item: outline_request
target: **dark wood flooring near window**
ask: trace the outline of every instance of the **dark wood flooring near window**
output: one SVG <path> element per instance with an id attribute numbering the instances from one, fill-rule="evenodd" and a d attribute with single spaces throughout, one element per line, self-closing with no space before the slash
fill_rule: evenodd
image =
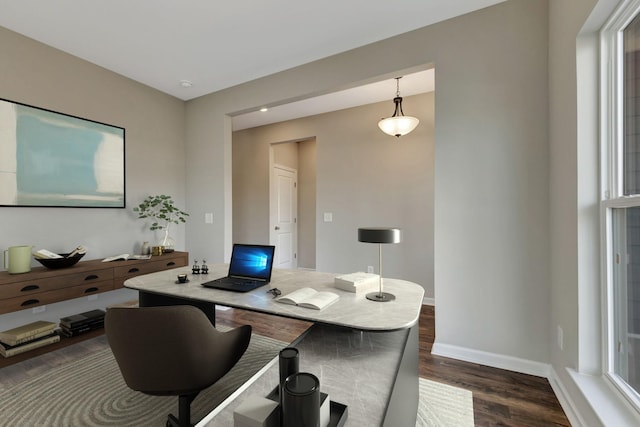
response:
<path id="1" fill-rule="evenodd" d="M 420 320 L 420 376 L 426 378 L 470 390 L 473 394 L 475 426 L 569 426 L 570 424 L 546 379 L 488 367 L 480 365 L 432 355 L 431 350 L 435 335 L 434 306 L 422 306 Z M 10 366 L 0 369 L 2 380 L 1 388 L 6 388 L 56 366 L 102 348 L 107 345 L 104 337 L 98 337 Z M 223 310 L 218 309 L 216 315 L 218 323 L 233 326 L 243 324 L 251 324 L 255 333 L 290 342 L 302 333 L 311 323 L 234 309 Z"/>
<path id="2" fill-rule="evenodd" d="M 420 321 L 420 376 L 426 378 L 470 390 L 473 394 L 474 416 L 476 426 L 516 426 L 520 427 L 531 426 L 571 426 L 547 379 L 543 378 L 432 355 L 431 350 L 435 337 L 434 306 L 422 306 Z"/>
<path id="3" fill-rule="evenodd" d="M 433 306 L 422 305 L 419 323 L 419 342 L 420 352 L 419 373 L 421 377 L 469 390 L 473 393 L 475 426 L 515 426 L 519 427 L 534 426 L 571 426 L 547 380 L 543 378 L 432 355 L 431 350 L 435 337 L 435 314 Z M 293 320 L 289 320 L 238 310 L 229 310 L 216 313 L 219 321 L 229 325 L 252 324 L 254 331 L 259 334 L 285 340 L 292 340 L 308 327 L 310 323 Z"/>

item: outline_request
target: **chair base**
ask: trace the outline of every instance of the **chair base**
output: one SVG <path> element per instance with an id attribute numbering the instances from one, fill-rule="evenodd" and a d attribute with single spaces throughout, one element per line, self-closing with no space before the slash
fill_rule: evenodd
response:
<path id="1" fill-rule="evenodd" d="M 174 415 L 170 414 L 169 413 L 166 423 L 166 427 L 180 427 L 180 425 L 178 420 Z"/>
<path id="2" fill-rule="evenodd" d="M 190 408 L 192 401 L 198 396 L 198 392 L 188 395 L 179 395 L 179 416 L 177 419 L 173 414 L 169 414 L 167 419 L 166 426 L 169 427 L 191 427 L 191 423 L 190 420 L 191 416 L 190 412 Z"/>

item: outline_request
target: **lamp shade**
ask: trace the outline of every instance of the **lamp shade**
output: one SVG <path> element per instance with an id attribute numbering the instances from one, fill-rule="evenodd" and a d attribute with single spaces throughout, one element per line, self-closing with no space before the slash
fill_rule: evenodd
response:
<path id="1" fill-rule="evenodd" d="M 401 229 L 393 227 L 364 227 L 362 228 L 358 228 L 358 241 L 368 243 L 390 244 L 401 243 Z"/>
<path id="2" fill-rule="evenodd" d="M 389 135 L 399 137 L 405 135 L 409 133 L 415 129 L 419 123 L 418 119 L 414 117 L 401 115 L 403 116 L 396 116 L 380 120 L 378 123 L 379 128 L 385 133 Z"/>

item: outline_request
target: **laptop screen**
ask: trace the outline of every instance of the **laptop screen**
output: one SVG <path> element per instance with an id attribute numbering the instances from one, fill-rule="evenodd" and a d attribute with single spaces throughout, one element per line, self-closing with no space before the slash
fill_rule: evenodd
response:
<path id="1" fill-rule="evenodd" d="M 229 276 L 250 278 L 259 280 L 270 281 L 274 256 L 275 246 L 240 244 L 234 244 L 231 259 L 229 270 Z"/>

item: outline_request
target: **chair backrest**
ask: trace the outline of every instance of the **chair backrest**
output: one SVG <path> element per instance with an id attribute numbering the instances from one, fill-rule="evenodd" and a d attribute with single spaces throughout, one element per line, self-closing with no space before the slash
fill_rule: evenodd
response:
<path id="1" fill-rule="evenodd" d="M 165 395 L 177 395 L 199 391 L 214 383 L 231 369 L 245 352 L 251 338 L 251 326 L 243 326 L 224 333 L 217 330 L 201 310 L 192 306 L 177 306 L 128 308 L 116 307 L 107 309 L 105 320 L 105 328 L 108 341 L 126 383 L 132 389 L 150 394 Z"/>

